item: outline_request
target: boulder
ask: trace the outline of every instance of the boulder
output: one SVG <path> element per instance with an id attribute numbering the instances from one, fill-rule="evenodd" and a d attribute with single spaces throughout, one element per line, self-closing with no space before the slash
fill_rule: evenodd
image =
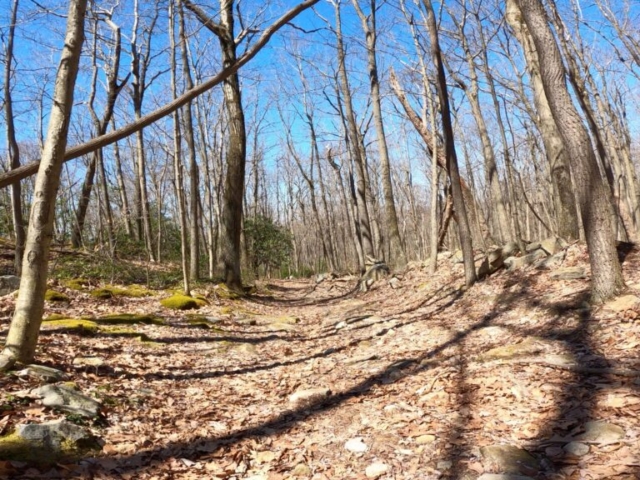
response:
<path id="1" fill-rule="evenodd" d="M 456 250 L 451 257 L 451 262 L 454 264 L 459 264 L 463 263 L 464 259 L 463 258 L 463 252 L 460 250 Z"/>
<path id="2" fill-rule="evenodd" d="M 581 279 L 586 278 L 585 268 L 577 266 L 575 267 L 567 267 L 556 270 L 550 274 L 550 278 L 554 280 L 566 280 Z"/>
<path id="3" fill-rule="evenodd" d="M 7 275 L 3 276 L 0 276 L 0 296 L 8 295 L 19 289 L 20 283 L 20 277 L 13 275 Z"/>
<path id="4" fill-rule="evenodd" d="M 617 443 L 626 437 L 626 431 L 620 426 L 602 421 L 593 421 L 585 423 L 585 432 L 577 436 L 576 439 L 583 442 L 590 442 L 602 445 Z"/>
<path id="5" fill-rule="evenodd" d="M 498 248 L 489 252 L 483 260 L 478 269 L 477 274 L 478 278 L 483 278 L 495 272 L 504 266 L 504 259 L 503 252 L 502 248 Z"/>
<path id="6" fill-rule="evenodd" d="M 530 253 L 535 251 L 541 248 L 541 243 L 539 242 L 532 242 L 525 245 L 525 249 L 526 253 Z"/>
<path id="7" fill-rule="evenodd" d="M 536 263 L 535 267 L 539 269 L 547 269 L 549 270 L 559 268 L 562 264 L 566 256 L 566 250 L 561 250 L 561 251 L 549 257 L 542 259 Z"/>
<path id="8" fill-rule="evenodd" d="M 540 242 L 540 248 L 545 251 L 549 255 L 554 255 L 560 251 L 563 247 L 560 238 L 556 236 L 552 236 L 545 239 Z"/>
<path id="9" fill-rule="evenodd" d="M 56 384 L 52 385 L 45 385 L 29 391 L 29 396 L 41 398 L 43 405 L 55 408 L 69 413 L 91 418 L 97 417 L 101 406 L 100 402 L 79 392 L 74 384 Z"/>
<path id="10" fill-rule="evenodd" d="M 623 312 L 631 309 L 635 307 L 638 303 L 640 299 L 636 295 L 630 294 L 628 295 L 621 296 L 613 300 L 606 303 L 605 306 L 606 308 L 615 312 Z"/>
<path id="11" fill-rule="evenodd" d="M 543 259 L 547 257 L 546 253 L 542 250 L 538 249 L 526 255 L 519 257 L 509 257 L 504 260 L 504 263 L 509 271 L 513 271 L 533 264 L 539 260 Z"/>
<path id="12" fill-rule="evenodd" d="M 0 438 L 0 460 L 7 460 L 22 461 L 37 464 L 53 464 L 64 458 L 73 458 L 86 452 L 100 449 L 99 441 L 87 430 L 66 420 L 57 420 L 41 424 L 25 424 L 17 425 L 15 432 Z"/>
<path id="13" fill-rule="evenodd" d="M 518 244 L 514 241 L 509 241 L 509 242 L 505 244 L 502 248 L 502 253 L 505 258 L 509 257 L 514 256 L 520 251 Z"/>

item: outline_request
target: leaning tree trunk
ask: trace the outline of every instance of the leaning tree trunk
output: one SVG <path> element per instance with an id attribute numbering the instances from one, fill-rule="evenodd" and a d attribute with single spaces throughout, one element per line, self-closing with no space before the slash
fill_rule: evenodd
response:
<path id="1" fill-rule="evenodd" d="M 455 212 L 457 219 L 458 231 L 464 263 L 466 285 L 471 286 L 476 280 L 476 275 L 470 226 L 468 219 L 461 185 L 452 126 L 446 80 L 439 42 L 439 37 L 435 17 L 431 0 L 423 0 L 427 15 L 427 27 L 429 32 L 431 47 L 431 54 L 436 67 L 437 75 L 436 87 L 438 91 L 442 121 L 445 154 L 447 161 L 447 169 L 450 178 Z"/>
<path id="2" fill-rule="evenodd" d="M 35 353 L 43 313 L 47 280 L 48 259 L 54 224 L 55 201 L 59 185 L 73 103 L 74 90 L 84 35 L 84 22 L 87 0 L 71 0 L 67 20 L 67 31 L 57 74 L 47 136 L 37 177 L 25 249 L 26 253 L 22 268 L 22 274 L 19 293 L 14 314 L 7 337 L 5 347 L 0 358 L 0 370 L 8 368 L 15 360 L 25 363 L 32 361 Z"/>
<path id="3" fill-rule="evenodd" d="M 607 189 L 600 174 L 588 133 L 573 102 L 566 84 L 565 71 L 561 55 L 554 36 L 548 23 L 545 11 L 539 0 L 517 0 L 539 55 L 542 81 L 554 119 L 561 134 L 570 159 L 575 177 L 580 211 L 582 215 L 590 257 L 592 276 L 592 300 L 598 302 L 606 300 L 623 291 L 625 287 L 620 264 L 618 259 L 612 225 L 612 209 Z"/>

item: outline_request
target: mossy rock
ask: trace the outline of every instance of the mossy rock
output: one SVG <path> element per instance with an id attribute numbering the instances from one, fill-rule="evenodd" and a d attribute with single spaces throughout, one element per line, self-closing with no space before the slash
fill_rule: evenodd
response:
<path id="1" fill-rule="evenodd" d="M 66 287 L 73 290 L 82 291 L 87 289 L 90 285 L 90 281 L 86 279 L 78 278 L 73 278 L 75 279 L 70 279 L 63 282 Z"/>
<path id="2" fill-rule="evenodd" d="M 125 314 L 111 314 L 98 317 L 95 321 L 102 325 L 122 325 L 143 324 L 164 325 L 167 323 L 161 318 L 153 315 L 135 314 Z"/>
<path id="3" fill-rule="evenodd" d="M 54 320 L 58 320 L 66 319 L 70 318 L 66 316 L 61 314 L 55 314 L 55 313 L 43 318 L 43 322 L 49 322 Z"/>
<path id="4" fill-rule="evenodd" d="M 207 321 L 206 316 L 197 314 L 191 314 L 186 316 L 186 322 L 190 327 L 195 328 L 207 329 L 211 328 L 211 324 Z"/>
<path id="5" fill-rule="evenodd" d="M 70 440 L 65 440 L 61 441 L 59 447 L 54 448 L 41 442 L 36 442 L 25 440 L 15 431 L 0 437 L 0 460 L 23 462 L 33 465 L 42 466 L 48 466 L 53 465 L 62 461 L 73 461 L 85 456 L 91 452 L 100 450 L 100 446 L 96 440 L 92 439 L 81 439 L 76 443 Z"/>
<path id="6" fill-rule="evenodd" d="M 68 302 L 70 301 L 69 297 L 61 293 L 54 290 L 48 289 L 45 294 L 45 300 L 49 302 Z"/>
<path id="7" fill-rule="evenodd" d="M 214 291 L 217 296 L 223 299 L 233 300 L 241 298 L 243 295 L 239 292 L 232 290 L 224 283 L 220 283 Z"/>
<path id="8" fill-rule="evenodd" d="M 103 299 L 107 299 L 115 297 L 122 297 L 139 298 L 153 296 L 153 292 L 139 285 L 133 285 L 124 288 L 111 285 L 106 285 L 106 286 L 92 290 L 91 294 L 94 298 Z"/>
<path id="9" fill-rule="evenodd" d="M 147 335 L 134 329 L 120 328 L 106 327 L 108 328 L 101 328 L 100 330 L 101 334 L 114 337 L 138 339 L 141 342 L 152 342 L 153 340 Z"/>
<path id="10" fill-rule="evenodd" d="M 206 300 L 203 300 L 199 298 L 187 296 L 183 294 L 175 294 L 170 297 L 165 298 L 160 301 L 161 305 L 167 308 L 178 310 L 183 310 L 196 309 L 206 305 L 207 304 Z"/>
<path id="11" fill-rule="evenodd" d="M 45 326 L 47 331 L 73 331 L 81 333 L 88 333 L 92 334 L 97 332 L 98 328 L 98 324 L 93 321 L 85 319 L 61 318 L 51 320 L 47 319 L 43 319 L 43 326 Z"/>

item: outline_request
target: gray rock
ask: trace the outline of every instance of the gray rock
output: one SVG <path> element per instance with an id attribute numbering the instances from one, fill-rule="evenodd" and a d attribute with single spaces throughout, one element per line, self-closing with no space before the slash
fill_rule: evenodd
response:
<path id="1" fill-rule="evenodd" d="M 41 398 L 43 405 L 51 407 L 74 414 L 92 418 L 98 416 L 101 405 L 98 401 L 81 393 L 71 385 L 63 384 L 58 384 L 54 385 L 47 385 L 34 389 L 29 392 L 30 396 Z"/>
<path id="2" fill-rule="evenodd" d="M 478 269 L 477 274 L 479 278 L 483 278 L 495 272 L 504 266 L 504 258 L 502 248 L 498 248 L 489 252 L 483 260 Z"/>
<path id="3" fill-rule="evenodd" d="M 376 462 L 371 464 L 367 467 L 365 471 L 365 475 L 369 478 L 377 478 L 381 476 L 386 473 L 389 469 L 388 465 L 381 462 Z"/>
<path id="4" fill-rule="evenodd" d="M 563 250 L 555 254 L 536 263 L 535 267 L 541 269 L 555 269 L 560 267 L 566 257 L 566 250 Z"/>
<path id="5" fill-rule="evenodd" d="M 585 455 L 590 451 L 589 446 L 583 443 L 577 442 L 571 442 L 566 445 L 563 448 L 565 452 L 576 457 L 580 457 Z"/>
<path id="6" fill-rule="evenodd" d="M 319 400 L 329 397 L 331 394 L 331 390 L 327 388 L 315 388 L 309 389 L 299 390 L 289 396 L 289 402 L 297 406 L 302 406 L 313 403 Z"/>
<path id="7" fill-rule="evenodd" d="M 565 267 L 555 271 L 550 274 L 550 278 L 554 280 L 566 280 L 581 279 L 586 278 L 585 268 L 581 267 Z"/>
<path id="8" fill-rule="evenodd" d="M 21 370 L 16 375 L 23 377 L 39 378 L 47 382 L 56 382 L 67 379 L 67 375 L 63 372 L 59 370 L 49 367 L 38 365 L 32 364 Z"/>
<path id="9" fill-rule="evenodd" d="M 13 275 L 7 275 L 3 276 L 0 276 L 0 296 L 8 295 L 19 289 L 20 283 L 20 277 Z"/>
<path id="10" fill-rule="evenodd" d="M 97 438 L 85 429 L 66 420 L 57 420 L 41 424 L 28 424 L 18 425 L 16 429 L 16 433 L 18 437 L 32 448 L 37 450 L 42 449 L 50 450 L 54 452 L 58 452 L 63 449 L 68 450 L 72 446 L 78 449 L 92 449 L 99 448 Z"/>
<path id="11" fill-rule="evenodd" d="M 98 367 L 104 365 L 104 359 L 100 357 L 96 356 L 91 356 L 89 357 L 77 357 L 72 361 L 73 365 L 78 366 L 87 366 Z"/>
<path id="12" fill-rule="evenodd" d="M 539 242 L 533 242 L 526 245 L 525 246 L 525 250 L 528 254 L 529 253 L 533 252 L 541 248 L 541 243 Z"/>
<path id="13" fill-rule="evenodd" d="M 392 289 L 396 289 L 401 287 L 401 283 L 399 279 L 396 277 L 392 277 L 388 282 L 390 286 Z"/>
<path id="14" fill-rule="evenodd" d="M 549 255 L 553 255 L 559 252 L 563 248 L 559 238 L 560 237 L 554 236 L 548 238 L 541 241 L 540 244 L 540 248 L 545 251 Z"/>
<path id="15" fill-rule="evenodd" d="M 535 250 L 535 251 L 526 255 L 519 257 L 509 257 L 504 260 L 504 263 L 509 271 L 513 271 L 533 264 L 539 260 L 547 257 L 546 253 L 542 250 Z"/>
<path id="16" fill-rule="evenodd" d="M 537 474 L 541 467 L 537 459 L 536 459 L 525 450 L 511 445 L 494 445 L 492 446 L 481 447 L 480 451 L 485 469 L 496 470 L 508 474 L 531 475 Z"/>
<path id="17" fill-rule="evenodd" d="M 623 439 L 626 435 L 624 429 L 620 426 L 602 421 L 594 421 L 585 423 L 585 432 L 577 437 L 575 438 L 581 441 L 598 443 L 599 444 L 608 444 L 615 443 Z"/>
<path id="18" fill-rule="evenodd" d="M 503 256 L 506 258 L 509 257 L 516 255 L 520 250 L 518 244 L 514 241 L 510 241 L 502 247 Z"/>
<path id="19" fill-rule="evenodd" d="M 464 259 L 463 258 L 463 254 L 461 250 L 456 250 L 451 257 L 451 262 L 454 264 L 458 264 L 463 263 Z"/>

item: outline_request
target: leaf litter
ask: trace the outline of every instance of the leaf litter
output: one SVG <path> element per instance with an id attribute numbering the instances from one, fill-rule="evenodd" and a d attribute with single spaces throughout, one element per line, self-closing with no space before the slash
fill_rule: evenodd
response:
<path id="1" fill-rule="evenodd" d="M 43 330 L 37 356 L 38 362 L 61 370 L 85 393 L 101 401 L 105 421 L 89 427 L 105 442 L 99 454 L 47 468 L 0 460 L 0 475 L 7 478 L 188 479 L 473 479 L 510 474 L 527 478 L 580 479 L 640 479 L 640 361 L 637 357 L 640 317 L 637 302 L 628 309 L 589 306 L 587 280 L 550 281 L 549 272 L 532 269 L 497 273 L 469 289 L 462 288 L 462 266 L 443 261 L 435 276 L 416 263 L 406 270 L 392 289 L 385 278 L 378 281 L 365 293 L 358 292 L 356 278 L 338 278 L 317 284 L 312 280 L 271 280 L 257 284 L 257 293 L 239 300 L 215 298 L 198 311 L 209 324 L 190 325 L 188 314 L 162 308 L 155 297 L 97 300 L 80 291 L 63 291 L 72 299 L 68 305 L 47 305 L 47 312 L 75 318 L 125 312 L 161 316 L 167 325 L 127 325 L 127 332 L 105 328 L 93 335 Z M 35 379 L 8 375 L 0 379 L 0 427 L 6 433 L 13 425 L 59 419 L 61 414 L 37 403 L 15 402 L 15 392 L 36 386 Z M 640 293 L 640 259 L 635 251 L 626 258 L 624 268 L 630 294 Z M 584 247 L 572 245 L 564 264 L 588 267 Z M 0 298 L 1 334 L 5 336 L 15 299 Z M 515 464 L 486 457 L 488 451 L 508 451 Z M 73 361 L 79 358 L 101 359 L 93 362 Z"/>

